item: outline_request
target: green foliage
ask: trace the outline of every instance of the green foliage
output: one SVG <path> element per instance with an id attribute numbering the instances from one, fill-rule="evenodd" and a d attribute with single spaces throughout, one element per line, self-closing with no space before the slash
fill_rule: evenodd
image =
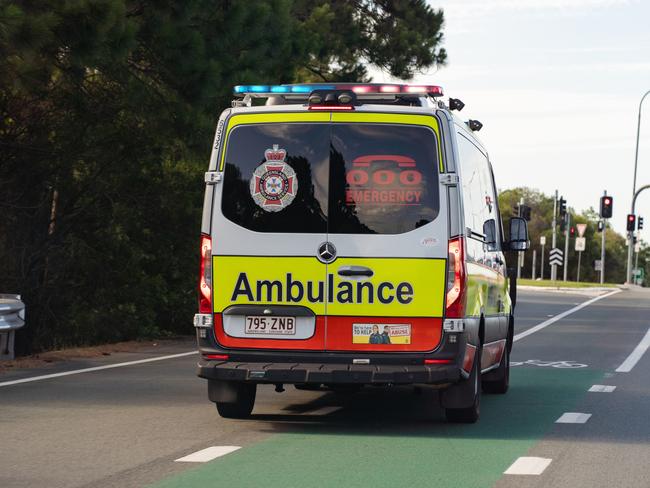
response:
<path id="1" fill-rule="evenodd" d="M 221 110 L 229 105 L 231 87 L 238 83 L 307 81 L 313 79 L 356 81 L 367 78 L 367 63 L 382 67 L 395 76 L 408 78 L 418 70 L 444 62 L 447 56 L 441 47 L 443 15 L 420 0 L 383 1 L 231 0 L 185 0 L 176 2 L 111 0 L 25 0 L 0 2 L 0 280 L 0 291 L 22 293 L 28 305 L 28 326 L 20 333 L 18 346 L 23 352 L 69 345 L 121 340 L 147 335 L 191 332 L 191 317 L 194 313 L 200 212 L 203 191 L 202 174 L 205 169 L 216 120 Z"/>
<path id="2" fill-rule="evenodd" d="M 532 276 L 532 250 L 536 250 L 536 278 L 540 278 L 541 253 L 540 236 L 546 236 L 544 264 L 544 278 L 550 279 L 549 253 L 552 243 L 553 196 L 548 196 L 534 189 L 521 187 L 502 191 L 499 196 L 499 202 L 504 224 L 514 213 L 514 206 L 522 199 L 532 209 L 529 227 L 531 250 L 525 253 L 521 277 L 529 278 Z M 568 208 L 571 218 L 571 227 L 581 222 L 588 225 L 585 233 L 586 248 L 581 257 L 580 281 L 589 282 L 599 282 L 601 273 L 594 270 L 593 262 L 601 258 L 601 244 L 602 234 L 598 232 L 599 215 L 592 207 L 578 215 L 572 208 Z M 625 281 L 627 250 L 624 237 L 608 227 L 606 233 L 606 282 L 621 283 Z M 577 278 L 578 254 L 575 250 L 575 239 L 570 237 L 569 252 L 568 280 L 574 282 Z M 646 259 L 650 254 L 650 248 L 643 245 L 638 264 L 642 267 L 650 266 L 650 261 Z M 557 247 L 564 251 L 565 247 L 565 233 L 561 232 L 558 224 L 557 233 Z M 558 280 L 563 278 L 563 268 L 558 267 Z"/>

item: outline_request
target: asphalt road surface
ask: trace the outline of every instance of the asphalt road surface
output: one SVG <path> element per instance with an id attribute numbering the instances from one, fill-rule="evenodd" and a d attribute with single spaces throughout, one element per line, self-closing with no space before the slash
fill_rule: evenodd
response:
<path id="1" fill-rule="evenodd" d="M 510 391 L 505 395 L 483 395 L 480 422 L 474 425 L 446 424 L 434 390 L 407 388 L 368 388 L 348 398 L 331 393 L 299 391 L 289 386 L 284 393 L 276 393 L 271 386 L 260 388 L 252 420 L 222 420 L 207 399 L 206 384 L 194 375 L 195 355 L 191 341 L 149 351 L 58 363 L 46 369 L 14 371 L 0 375 L 0 487 L 200 487 L 217 486 L 238 488 L 379 487 L 413 486 L 526 488 L 650 487 L 650 353 L 642 354 L 650 341 L 650 291 L 627 290 L 594 300 L 594 295 L 520 291 Z M 15 381 L 84 368 L 95 370 L 19 383 Z M 155 361 L 139 362 L 170 355 L 176 356 Z"/>

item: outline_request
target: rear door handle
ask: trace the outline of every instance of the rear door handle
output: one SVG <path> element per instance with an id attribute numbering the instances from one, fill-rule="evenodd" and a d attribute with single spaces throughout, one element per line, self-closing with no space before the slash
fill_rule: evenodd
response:
<path id="1" fill-rule="evenodd" d="M 371 269 L 361 266 L 343 266 L 338 269 L 338 275 L 345 277 L 362 276 L 367 277 L 371 277 L 375 274 Z"/>

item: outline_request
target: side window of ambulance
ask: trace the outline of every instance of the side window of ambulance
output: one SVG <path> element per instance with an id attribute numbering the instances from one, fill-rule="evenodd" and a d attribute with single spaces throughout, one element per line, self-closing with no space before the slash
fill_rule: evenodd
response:
<path id="1" fill-rule="evenodd" d="M 488 160 L 484 153 L 468 139 L 459 132 L 457 136 L 462 180 L 465 226 L 470 228 L 473 232 L 485 235 L 488 228 L 493 228 L 496 235 L 497 216 L 496 205 L 496 195 L 494 190 L 493 181 Z"/>
<path id="2" fill-rule="evenodd" d="M 435 134 L 430 128 L 401 125 L 365 124 L 333 124 L 330 167 L 329 214 L 328 232 L 346 234 L 399 234 L 414 230 L 433 221 L 439 213 L 439 199 L 437 143 Z"/>
<path id="3" fill-rule="evenodd" d="M 221 205 L 223 215 L 233 222 L 247 229 L 259 232 L 304 233 L 327 233 L 327 200 L 330 147 L 330 132 L 328 124 L 272 124 L 243 125 L 235 128 L 228 137 L 225 163 L 224 185 Z"/>

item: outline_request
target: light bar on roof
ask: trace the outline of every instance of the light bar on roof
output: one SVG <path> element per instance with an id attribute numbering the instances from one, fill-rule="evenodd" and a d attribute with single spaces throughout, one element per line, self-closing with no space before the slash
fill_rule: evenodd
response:
<path id="1" fill-rule="evenodd" d="M 238 85 L 234 87 L 234 94 L 239 95 L 263 96 L 286 95 L 306 95 L 318 90 L 324 91 L 337 90 L 349 90 L 359 95 L 385 94 L 388 95 L 427 95 L 435 97 L 444 95 L 441 86 L 430 85 L 389 84 L 363 83 L 340 83 L 338 84 L 304 84 L 282 85 Z"/>

